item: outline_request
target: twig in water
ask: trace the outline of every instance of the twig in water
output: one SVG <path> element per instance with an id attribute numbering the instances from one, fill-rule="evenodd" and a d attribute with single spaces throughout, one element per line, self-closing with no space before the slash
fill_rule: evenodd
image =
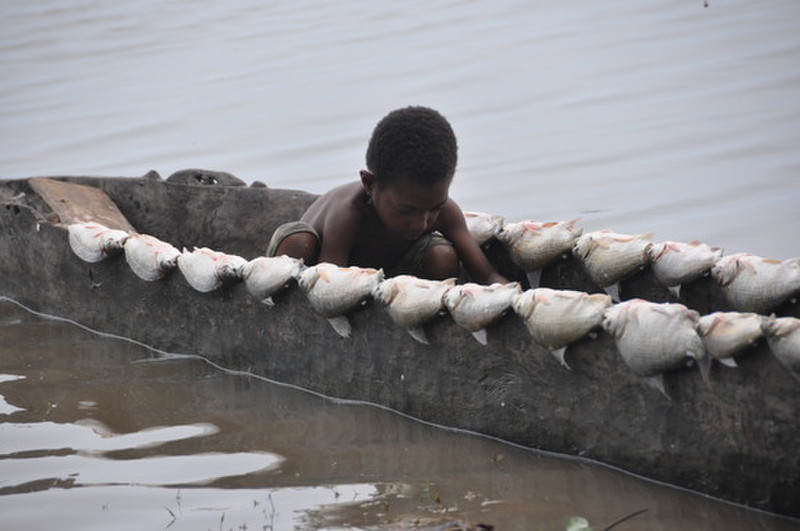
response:
<path id="1" fill-rule="evenodd" d="M 168 508 L 169 507 L 164 506 L 165 510 L 171 515 L 172 519 L 164 528 L 164 529 L 168 529 L 170 527 L 174 524 L 176 520 L 176 516 L 173 511 Z"/>
<path id="2" fill-rule="evenodd" d="M 644 509 L 640 509 L 617 519 L 604 528 L 603 531 L 609 531 L 614 527 L 625 521 L 638 515 L 648 511 L 645 507 Z"/>

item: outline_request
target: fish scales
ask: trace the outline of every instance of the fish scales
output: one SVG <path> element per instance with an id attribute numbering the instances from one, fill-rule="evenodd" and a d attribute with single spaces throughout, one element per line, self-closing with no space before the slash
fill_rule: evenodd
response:
<path id="1" fill-rule="evenodd" d="M 800 294 L 800 257 L 783 261 L 764 258 L 748 253 L 738 253 L 733 255 L 725 256 L 719 259 L 711 270 L 712 277 L 716 280 L 728 301 L 736 310 L 766 314 L 788 300 Z"/>
<path id="2" fill-rule="evenodd" d="M 700 317 L 697 324 L 697 330 L 708 353 L 714 358 L 720 360 L 728 359 L 757 343 L 764 336 L 762 326 L 767 317 L 753 313 L 731 312 L 715 312 Z"/>
<path id="3" fill-rule="evenodd" d="M 550 349 L 558 349 L 580 339 L 601 325 L 604 311 L 613 303 L 607 294 L 591 294 L 569 290 L 557 290 L 546 288 L 535 288 L 515 297 L 513 305 L 515 312 L 520 316 L 536 342 Z"/>
<path id="4" fill-rule="evenodd" d="M 668 287 L 686 284 L 695 280 L 710 270 L 722 255 L 722 248 L 713 248 L 706 244 L 695 241 L 688 243 L 666 241 L 654 244 L 648 249 L 649 260 L 656 278 L 663 284 Z"/>
<path id="5" fill-rule="evenodd" d="M 616 233 L 609 230 L 602 230 L 584 234 L 578 238 L 573 248 L 573 253 L 584 266 L 592 281 L 601 287 L 606 287 L 614 284 L 647 265 L 648 261 L 647 250 L 651 244 L 651 234 L 630 235 Z"/>
<path id="6" fill-rule="evenodd" d="M 472 332 L 484 328 L 495 321 L 508 311 L 511 306 L 514 296 L 522 292 L 518 281 L 504 284 L 498 283 L 487 286 L 474 283 L 468 283 L 456 286 L 449 290 L 445 295 L 444 302 L 450 314 L 458 325 Z"/>
<path id="7" fill-rule="evenodd" d="M 68 225 L 68 238 L 71 249 L 81 260 L 90 263 L 99 262 L 121 251 L 129 235 L 126 231 L 111 229 L 99 223 L 91 222 L 89 223 L 76 223 Z"/>
<path id="8" fill-rule="evenodd" d="M 242 268 L 242 276 L 249 294 L 262 301 L 271 304 L 271 296 L 283 289 L 298 277 L 303 268 L 303 261 L 284 255 L 271 257 L 261 256 L 247 262 Z"/>
<path id="9" fill-rule="evenodd" d="M 514 223 L 505 224 L 496 237 L 508 248 L 511 259 L 515 265 L 525 271 L 540 269 L 565 254 L 569 253 L 576 241 L 582 232 L 582 228 L 576 227 L 577 219 L 568 221 L 544 222 L 530 220 Z"/>
<path id="10" fill-rule="evenodd" d="M 620 354 L 628 367 L 637 375 L 643 377 L 654 376 L 683 365 L 691 358 L 701 363 L 701 370 L 708 358 L 702 341 L 696 330 L 696 325 L 699 315 L 683 305 L 674 303 L 652 303 L 638 298 L 609 307 L 604 314 L 603 327 L 613 338 Z"/>
<path id="11" fill-rule="evenodd" d="M 383 271 L 371 268 L 349 267 L 340 267 L 334 264 L 324 262 L 303 270 L 298 279 L 298 283 L 307 296 L 313 308 L 319 313 L 326 317 L 334 317 L 344 315 L 360 305 L 365 300 L 369 298 L 373 290 L 383 278 Z"/>
<path id="12" fill-rule="evenodd" d="M 153 236 L 144 234 L 133 234 L 124 243 L 125 259 L 132 271 L 140 278 L 146 281 L 153 281 L 161 279 L 172 271 L 177 265 L 178 257 L 182 254 L 179 250 L 170 244 L 162 241 Z"/>
<path id="13" fill-rule="evenodd" d="M 456 279 L 438 280 L 431 280 L 419 278 L 411 275 L 400 275 L 385 280 L 375 289 L 374 296 L 385 308 L 387 312 L 394 322 L 405 329 L 413 329 L 418 328 L 434 318 L 445 309 L 444 296 L 447 291 L 456 284 Z"/>
<path id="14" fill-rule="evenodd" d="M 467 226 L 468 231 L 478 245 L 482 245 L 495 237 L 503 227 L 504 219 L 502 216 L 489 214 L 482 212 L 476 212 L 464 211 L 463 213 Z"/>

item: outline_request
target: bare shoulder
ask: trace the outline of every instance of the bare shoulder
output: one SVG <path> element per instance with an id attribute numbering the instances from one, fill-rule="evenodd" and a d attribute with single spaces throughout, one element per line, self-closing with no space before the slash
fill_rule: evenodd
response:
<path id="1" fill-rule="evenodd" d="M 322 195 L 309 207 L 300 219 L 310 224 L 321 234 L 332 220 L 341 223 L 348 223 L 357 222 L 362 216 L 364 197 L 363 188 L 359 182 L 352 182 L 334 188 Z"/>
<path id="2" fill-rule="evenodd" d="M 466 229 L 466 222 L 462 210 L 454 200 L 449 198 L 442 209 L 436 224 L 435 229 L 446 235 Z"/>

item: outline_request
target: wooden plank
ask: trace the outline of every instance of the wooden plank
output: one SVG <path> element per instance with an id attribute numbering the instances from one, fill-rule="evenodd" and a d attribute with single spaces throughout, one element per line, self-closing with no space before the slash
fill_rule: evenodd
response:
<path id="1" fill-rule="evenodd" d="M 112 199 L 100 188 L 73 183 L 47 178 L 30 178 L 29 183 L 35 192 L 40 195 L 59 217 L 61 223 L 66 224 L 89 222 L 96 222 L 113 229 L 119 229 L 132 233 L 137 232 L 120 211 Z"/>

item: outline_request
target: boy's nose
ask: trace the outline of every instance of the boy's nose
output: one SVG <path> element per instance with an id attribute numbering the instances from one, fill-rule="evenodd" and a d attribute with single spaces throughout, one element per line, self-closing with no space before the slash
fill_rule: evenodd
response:
<path id="1" fill-rule="evenodd" d="M 421 233 L 425 231 L 428 228 L 430 220 L 430 214 L 426 212 L 417 216 L 415 216 L 412 222 L 411 227 L 414 231 Z"/>

